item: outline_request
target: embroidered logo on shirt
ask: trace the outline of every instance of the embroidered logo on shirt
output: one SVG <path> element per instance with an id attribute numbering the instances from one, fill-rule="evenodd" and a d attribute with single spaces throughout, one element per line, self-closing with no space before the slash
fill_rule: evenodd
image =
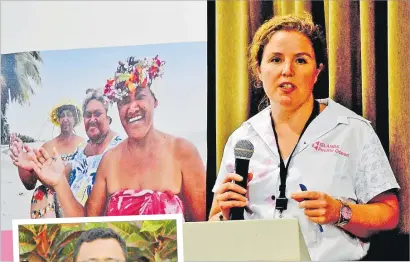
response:
<path id="1" fill-rule="evenodd" d="M 321 152 L 332 153 L 334 152 L 343 156 L 348 157 L 349 157 L 349 154 L 344 152 L 340 149 L 340 145 L 332 144 L 327 144 L 320 141 L 317 141 L 313 143 L 312 146 L 315 150 Z"/>

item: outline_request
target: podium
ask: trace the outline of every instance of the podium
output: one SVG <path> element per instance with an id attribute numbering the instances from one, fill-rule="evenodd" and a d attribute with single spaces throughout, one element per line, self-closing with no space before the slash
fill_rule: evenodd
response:
<path id="1" fill-rule="evenodd" d="M 184 261 L 188 262 L 201 261 L 307 261 L 311 260 L 297 219 L 278 219 L 274 220 L 251 220 L 229 221 L 189 222 L 183 223 L 183 231 Z"/>

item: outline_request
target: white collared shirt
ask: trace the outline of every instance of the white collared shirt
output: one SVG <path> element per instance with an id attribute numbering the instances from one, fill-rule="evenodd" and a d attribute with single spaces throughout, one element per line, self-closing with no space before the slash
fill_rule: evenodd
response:
<path id="1" fill-rule="evenodd" d="M 366 255 L 369 247 L 369 243 L 364 243 L 357 238 L 353 238 L 334 225 L 322 225 L 323 232 L 319 231 L 318 225 L 308 220 L 296 201 L 290 198 L 291 193 L 301 191 L 299 184 L 304 184 L 308 191 L 320 191 L 336 198 L 352 199 L 358 203 L 366 203 L 379 194 L 391 189 L 400 189 L 383 148 L 369 121 L 330 99 L 320 99 L 320 103 L 328 104 L 326 108 L 312 121 L 301 138 L 294 152 L 289 166 L 286 184 L 286 196 L 288 200 L 287 210 L 283 211 L 283 218 L 297 218 L 299 222 L 312 260 L 358 260 Z M 279 219 L 279 212 L 275 208 L 275 202 L 271 196 L 279 197 L 280 180 L 279 169 L 279 156 L 270 118 L 271 109 L 268 107 L 241 125 L 229 138 L 224 150 L 222 161 L 213 192 L 217 190 L 227 173 L 234 173 L 235 160 L 234 147 L 237 141 L 245 139 L 250 141 L 254 147 L 254 152 L 249 165 L 249 172 L 253 174 L 253 178 L 249 185 L 249 206 L 253 214 L 244 213 L 245 219 Z M 288 159 L 284 159 L 285 165 Z"/>

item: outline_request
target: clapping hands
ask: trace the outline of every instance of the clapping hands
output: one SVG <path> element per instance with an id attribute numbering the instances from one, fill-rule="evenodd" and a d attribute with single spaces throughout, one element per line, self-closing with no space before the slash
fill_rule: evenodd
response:
<path id="1" fill-rule="evenodd" d="M 49 154 L 43 147 L 38 150 L 34 150 L 35 157 L 32 158 L 32 160 L 35 164 L 34 170 L 36 173 L 39 180 L 44 184 L 50 187 L 54 188 L 65 178 L 64 174 L 65 166 L 60 156 L 55 147 L 54 146 L 52 155 Z"/>
<path id="2" fill-rule="evenodd" d="M 33 157 L 35 157 L 33 150 L 23 143 L 23 141 L 13 133 L 10 136 L 10 158 L 12 159 L 13 163 L 15 166 L 23 169 L 28 171 L 32 171 L 33 170 L 35 165 L 33 161 L 32 162 Z"/>
<path id="3" fill-rule="evenodd" d="M 27 171 L 35 171 L 35 177 L 39 180 L 45 185 L 49 187 L 53 188 L 58 185 L 62 178 L 65 178 L 64 174 L 65 166 L 60 156 L 55 147 L 53 149 L 52 156 L 42 147 L 39 149 L 33 149 L 28 146 L 24 144 L 22 140 L 14 134 L 10 134 L 10 157 L 12 160 L 14 165 L 18 167 Z"/>

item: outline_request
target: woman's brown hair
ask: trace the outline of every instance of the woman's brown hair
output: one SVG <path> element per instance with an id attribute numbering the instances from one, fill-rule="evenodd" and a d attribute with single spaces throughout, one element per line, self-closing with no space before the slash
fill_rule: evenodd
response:
<path id="1" fill-rule="evenodd" d="M 259 27 L 254 36 L 252 42 L 249 47 L 248 60 L 249 67 L 254 85 L 260 87 L 259 70 L 265 46 L 268 44 L 271 38 L 276 32 L 284 30 L 287 31 L 295 31 L 303 34 L 311 41 L 315 56 L 317 67 L 322 63 L 324 68 L 326 68 L 327 62 L 327 52 L 325 38 L 321 29 L 319 26 L 314 24 L 311 14 L 305 12 L 301 15 L 292 14 L 281 16 L 276 16 L 268 20 Z M 259 106 L 260 109 L 266 107 L 269 103 L 269 101 L 265 94 Z"/>

